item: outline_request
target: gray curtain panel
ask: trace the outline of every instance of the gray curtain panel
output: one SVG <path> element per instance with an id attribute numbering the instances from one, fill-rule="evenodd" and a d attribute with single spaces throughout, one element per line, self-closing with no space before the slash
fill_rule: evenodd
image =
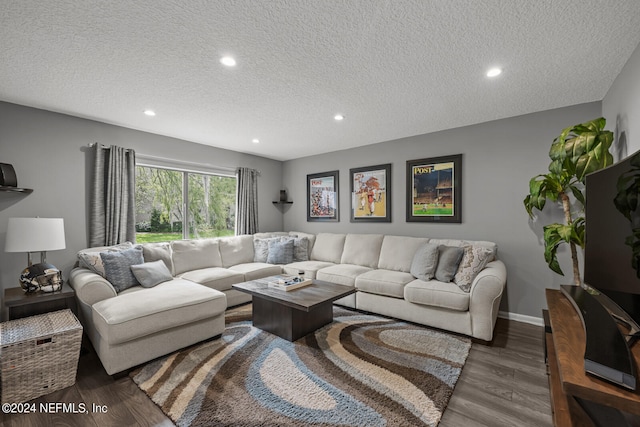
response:
<path id="1" fill-rule="evenodd" d="M 135 150 L 115 146 L 105 147 L 96 143 L 93 147 L 94 166 L 91 187 L 89 229 L 91 247 L 113 245 L 128 241 L 135 242 Z"/>
<path id="2" fill-rule="evenodd" d="M 247 168 L 238 168 L 237 173 L 236 216 L 235 235 L 250 234 L 255 234 L 258 230 L 257 179 L 258 171 Z"/>

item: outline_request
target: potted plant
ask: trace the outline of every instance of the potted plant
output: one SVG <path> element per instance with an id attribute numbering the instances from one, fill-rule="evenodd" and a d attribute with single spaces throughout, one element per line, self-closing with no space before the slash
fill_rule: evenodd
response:
<path id="1" fill-rule="evenodd" d="M 544 226 L 545 260 L 552 271 L 564 276 L 557 259 L 557 249 L 563 243 L 569 244 L 573 263 L 574 284 L 581 285 L 581 281 L 577 251 L 577 246 L 584 248 L 585 241 L 584 194 L 584 183 L 587 174 L 603 168 L 613 163 L 613 157 L 609 151 L 613 141 L 613 133 L 603 129 L 607 121 L 602 117 L 580 124 L 565 128 L 553 142 L 549 154 L 551 161 L 548 173 L 535 176 L 529 181 L 529 193 L 523 201 L 530 218 L 534 219 L 534 209 L 542 211 L 547 200 L 561 204 L 564 214 L 564 223 L 555 223 Z"/>

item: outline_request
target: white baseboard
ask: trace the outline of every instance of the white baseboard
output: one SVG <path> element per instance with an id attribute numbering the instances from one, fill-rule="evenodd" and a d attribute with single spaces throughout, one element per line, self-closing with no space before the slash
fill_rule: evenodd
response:
<path id="1" fill-rule="evenodd" d="M 499 311 L 498 317 L 516 321 L 530 324 L 538 326 L 544 326 L 544 320 L 540 317 L 529 316 L 510 312 Z"/>

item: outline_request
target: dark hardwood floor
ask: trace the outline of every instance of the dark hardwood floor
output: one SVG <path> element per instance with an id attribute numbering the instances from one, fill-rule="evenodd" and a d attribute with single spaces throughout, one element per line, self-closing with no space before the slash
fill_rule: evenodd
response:
<path id="1" fill-rule="evenodd" d="M 533 426 L 537 427 L 552 426 L 552 421 L 546 371 L 543 354 L 542 328 L 518 322 L 498 319 L 494 341 L 490 344 L 474 343 L 452 397 L 439 426 L 443 427 L 474 426 Z M 76 385 L 53 393 L 30 402 L 36 404 L 36 414 L 0 414 L 0 425 L 9 427 L 26 426 L 97 426 L 173 426 L 173 424 L 151 400 L 126 376 L 115 380 L 106 374 L 90 345 L 84 344 L 85 351 L 80 358 Z M 66 413 L 71 407 L 55 407 L 55 403 L 75 404 L 76 410 L 82 402 L 89 413 Z M 41 413 L 40 403 L 49 404 L 51 413 Z M 238 308 L 246 310 L 246 306 Z"/>

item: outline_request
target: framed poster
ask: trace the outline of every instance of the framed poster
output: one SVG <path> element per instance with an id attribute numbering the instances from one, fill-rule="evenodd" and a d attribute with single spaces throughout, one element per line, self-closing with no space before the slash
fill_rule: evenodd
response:
<path id="1" fill-rule="evenodd" d="M 307 175 L 307 222 L 318 221 L 339 221 L 339 184 L 338 179 L 339 171 L 334 171 Z"/>
<path id="2" fill-rule="evenodd" d="M 407 195 L 406 218 L 407 222 L 434 222 L 461 223 L 461 212 L 462 154 L 455 155 L 407 161 Z"/>
<path id="3" fill-rule="evenodd" d="M 391 222 L 391 164 L 385 164 L 381 165 L 351 169 L 350 170 L 351 212 L 351 222 Z"/>

